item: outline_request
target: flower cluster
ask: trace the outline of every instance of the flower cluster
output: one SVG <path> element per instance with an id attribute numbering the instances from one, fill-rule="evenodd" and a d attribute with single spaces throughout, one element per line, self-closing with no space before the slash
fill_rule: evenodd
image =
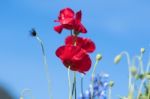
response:
<path id="1" fill-rule="evenodd" d="M 109 79 L 108 81 L 109 75 L 105 73 L 100 73 L 100 74 L 93 77 L 92 80 L 93 78 L 93 83 L 90 84 L 88 90 L 87 90 L 83 93 L 80 94 L 79 99 L 91 99 L 92 96 L 92 99 L 95 99 L 97 97 L 100 99 L 106 99 L 107 97 L 106 93 L 109 87 Z"/>
<path id="2" fill-rule="evenodd" d="M 68 67 L 68 83 L 69 91 L 68 89 L 69 95 L 69 99 L 73 99 L 72 97 L 75 96 L 75 98 L 74 99 L 77 99 L 76 84 L 76 72 L 82 73 L 85 74 L 91 67 L 92 62 L 90 58 L 89 53 L 90 53 L 94 52 L 95 48 L 96 48 L 94 43 L 91 39 L 87 38 L 79 37 L 80 33 L 87 33 L 87 31 L 83 24 L 81 22 L 82 14 L 81 10 L 75 13 L 71 8 L 65 8 L 60 11 L 58 18 L 58 19 L 54 21 L 59 23 L 59 25 L 55 26 L 54 25 L 54 30 L 60 34 L 64 28 L 65 29 L 70 30 L 70 35 L 67 36 L 64 41 L 64 45 L 60 46 L 56 51 L 56 55 L 62 62 L 67 69 Z M 121 96 L 120 99 L 150 99 L 150 59 L 149 59 L 146 67 L 143 60 L 143 56 L 145 52 L 145 48 L 141 48 L 140 53 L 141 54 L 134 56 L 132 59 L 128 53 L 128 52 L 124 51 L 117 55 L 114 60 L 114 63 L 118 64 L 121 60 L 124 54 L 127 58 L 128 68 L 129 75 L 128 73 L 129 78 L 128 85 L 128 94 L 125 96 Z M 95 75 L 96 67 L 98 63 L 102 58 L 102 54 L 97 54 L 96 59 L 96 61 L 93 69 L 91 83 L 90 81 L 89 87 L 84 93 L 83 88 L 83 77 L 85 76 L 82 76 L 81 81 L 81 93 L 78 99 L 111 99 L 111 88 L 113 87 L 114 83 L 113 81 L 109 81 L 109 75 L 105 73 L 101 73 L 97 75 Z M 49 94 L 50 98 L 52 97 L 50 91 L 50 86 L 48 70 L 48 65 L 46 60 L 46 56 L 42 40 L 40 38 L 34 28 L 33 30 L 32 28 L 31 35 L 36 38 L 41 46 L 42 50 L 43 58 L 43 62 L 45 66 L 46 70 L 46 75 L 48 83 Z M 20 99 L 24 99 L 25 94 L 27 91 L 32 98 L 32 94 L 30 89 L 25 89 L 21 94 Z M 71 87 L 71 84 L 70 70 L 75 71 L 74 73 L 74 77 L 72 85 Z"/>
<path id="3" fill-rule="evenodd" d="M 68 97 L 69 99 L 73 99 L 73 96 L 75 96 L 74 99 L 77 99 L 76 74 L 76 72 L 83 73 L 82 75 L 86 73 L 86 72 L 90 70 L 92 62 L 90 58 L 89 54 L 95 51 L 96 47 L 94 43 L 91 39 L 78 36 L 81 34 L 79 33 L 87 33 L 87 31 L 83 24 L 81 22 L 82 13 L 81 10 L 76 13 L 70 8 L 65 8 L 60 11 L 60 12 L 57 20 L 54 21 L 59 23 L 59 25 L 55 26 L 54 25 L 54 30 L 60 34 L 64 28 L 70 31 L 70 34 L 66 37 L 64 41 L 64 45 L 61 46 L 57 48 L 56 52 L 55 52 L 57 57 L 60 58 L 61 61 L 68 70 L 68 93 L 69 91 Z M 83 89 L 83 83 L 81 83 L 82 94 L 81 95 L 79 98 L 80 99 L 94 99 L 98 97 L 98 98 L 102 99 L 106 99 L 106 92 L 109 87 L 108 86 L 110 85 L 108 81 L 108 79 L 109 75 L 104 73 L 94 76 L 95 74 L 96 67 L 98 63 L 102 58 L 102 56 L 101 54 L 97 54 L 96 59 L 96 61 L 93 68 L 91 83 L 90 82 L 89 88 L 84 94 Z M 42 50 L 43 58 L 43 62 L 45 66 L 46 70 L 46 75 L 48 83 L 49 95 L 50 98 L 52 98 L 50 91 L 51 86 L 49 81 L 48 65 L 46 60 L 46 56 L 44 46 L 42 41 L 35 30 L 36 29 L 32 29 L 31 34 L 34 38 L 35 37 L 41 46 Z M 71 69 L 74 73 L 74 76 L 73 83 L 72 83 L 70 75 L 70 71 Z M 24 94 L 21 94 L 21 95 L 20 99 L 22 99 L 24 98 Z M 83 82 L 83 76 L 81 79 L 81 82 Z M 23 93 L 28 91 L 29 90 L 24 90 Z"/>
<path id="4" fill-rule="evenodd" d="M 62 31 L 62 29 L 66 29 L 71 30 L 71 35 L 67 36 L 65 40 L 65 44 L 64 45 L 59 47 L 56 51 L 56 56 L 60 58 L 63 64 L 68 68 L 74 71 L 77 71 L 81 73 L 84 73 L 90 69 L 91 65 L 91 60 L 88 54 L 89 53 L 93 52 L 95 49 L 95 45 L 93 41 L 92 41 L 88 38 L 79 37 L 78 35 L 81 33 L 85 33 L 87 32 L 85 28 L 82 24 L 81 22 L 81 18 L 82 14 L 81 11 L 80 11 L 75 14 L 73 10 L 69 8 L 66 8 L 61 10 L 59 15 L 58 20 L 55 21 L 60 23 L 60 25 L 59 26 L 55 26 L 54 29 L 56 31 L 59 33 L 63 32 Z M 73 31 L 73 35 L 72 33 Z"/>

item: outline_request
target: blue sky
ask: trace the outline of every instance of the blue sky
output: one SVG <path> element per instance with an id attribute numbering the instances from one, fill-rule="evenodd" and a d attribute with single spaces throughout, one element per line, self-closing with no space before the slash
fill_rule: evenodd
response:
<path id="1" fill-rule="evenodd" d="M 29 33 L 30 29 L 34 27 L 38 32 L 41 38 L 43 39 L 47 55 L 49 67 L 50 75 L 52 82 L 52 92 L 54 99 L 64 99 L 68 98 L 68 94 L 67 69 L 63 66 L 61 62 L 55 55 L 55 50 L 64 43 L 64 39 L 68 34 L 69 31 L 65 31 L 60 35 L 53 30 L 53 26 L 58 25 L 53 22 L 57 17 L 61 8 L 70 7 L 76 11 L 82 10 L 83 14 L 82 22 L 86 27 L 89 33 L 85 34 L 81 34 L 81 36 L 88 37 L 92 39 L 95 43 L 97 48 L 95 52 L 90 55 L 94 64 L 94 59 L 97 53 L 101 53 L 103 56 L 103 60 L 99 64 L 97 69 L 97 73 L 104 71 L 110 74 L 110 79 L 115 81 L 115 85 L 113 89 L 113 99 L 117 99 L 118 95 L 127 95 L 127 77 L 128 79 L 127 67 L 125 57 L 120 64 L 116 65 L 113 64 L 113 60 L 115 56 L 119 53 L 124 50 L 128 51 L 132 56 L 139 53 L 140 48 L 144 47 L 149 51 L 150 47 L 150 39 L 149 41 L 150 33 L 150 0 L 92 0 L 53 0 L 1 0 L 0 3 L 0 44 L 0 81 L 1 85 L 5 85 L 6 88 L 18 96 L 21 90 L 25 88 L 31 88 L 36 99 L 48 99 L 47 83 L 45 78 L 45 74 L 43 65 L 40 46 L 36 40 L 30 37 Z M 89 79 L 92 68 L 87 74 L 85 78 L 85 89 L 88 87 Z M 144 58 L 147 59 L 148 57 L 148 51 L 147 52 L 147 56 Z M 81 76 L 78 74 L 78 80 Z M 78 93 L 80 93 L 80 89 Z"/>

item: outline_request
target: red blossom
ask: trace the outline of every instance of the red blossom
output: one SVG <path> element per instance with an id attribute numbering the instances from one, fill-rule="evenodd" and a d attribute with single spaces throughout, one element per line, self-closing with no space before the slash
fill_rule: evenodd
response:
<path id="1" fill-rule="evenodd" d="M 56 52 L 57 57 L 59 57 L 64 65 L 68 68 L 70 67 L 71 70 L 76 71 L 83 73 L 84 73 L 90 69 L 91 65 L 91 60 L 89 56 L 85 51 L 86 50 L 84 50 L 78 46 L 66 45 L 67 46 L 62 46 L 57 49 Z"/>
<path id="2" fill-rule="evenodd" d="M 59 22 L 61 24 L 59 25 L 54 27 L 54 30 L 59 33 L 61 33 L 63 29 L 64 28 L 69 30 L 73 30 L 78 33 L 83 32 L 81 33 L 86 33 L 87 31 L 84 26 L 83 26 L 81 22 L 81 18 L 82 14 L 81 11 L 80 11 L 75 14 L 73 10 L 69 8 L 64 8 L 66 9 L 62 9 L 60 12 L 59 17 L 58 15 L 58 20 L 55 20 L 55 22 Z"/>
<path id="3" fill-rule="evenodd" d="M 65 40 L 65 44 L 68 45 L 72 45 L 76 44 L 76 46 L 78 46 L 85 50 L 85 51 L 90 53 L 94 51 L 96 47 L 95 46 L 94 42 L 88 38 L 85 38 L 73 36 L 68 36 Z"/>

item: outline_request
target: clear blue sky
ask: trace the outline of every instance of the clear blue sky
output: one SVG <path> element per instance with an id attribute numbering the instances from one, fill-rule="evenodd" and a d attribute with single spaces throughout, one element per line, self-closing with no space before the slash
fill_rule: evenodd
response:
<path id="1" fill-rule="evenodd" d="M 113 89 L 113 99 L 117 99 L 117 95 L 126 95 L 127 91 L 127 77 L 128 79 L 127 67 L 125 57 L 119 65 L 114 65 L 113 62 L 114 57 L 119 53 L 124 50 L 128 51 L 132 55 L 138 54 L 141 47 L 145 47 L 146 49 L 150 49 L 150 8 L 150 0 L 1 0 L 0 3 L 0 84 L 2 84 L 10 90 L 18 97 L 20 91 L 25 88 L 31 88 L 36 99 L 48 99 L 47 84 L 45 77 L 44 68 L 43 66 L 40 47 L 37 41 L 30 37 L 29 34 L 30 29 L 34 27 L 38 32 L 44 42 L 48 59 L 50 75 L 51 73 L 52 87 L 53 95 L 54 99 L 68 99 L 68 93 L 67 69 L 63 66 L 59 59 L 55 56 L 55 50 L 61 45 L 62 45 L 65 37 L 68 33 L 68 31 L 63 31 L 62 35 L 58 35 L 52 28 L 57 24 L 53 22 L 57 17 L 60 9 L 67 7 L 70 7 L 76 11 L 82 10 L 83 14 L 83 18 L 82 22 L 86 27 L 89 32 L 85 35 L 80 35 L 91 38 L 95 43 L 97 48 L 95 52 L 90 55 L 94 62 L 95 54 L 100 53 L 103 55 L 103 59 L 100 63 L 97 69 L 97 73 L 104 71 L 110 74 L 110 79 L 115 81 L 115 85 Z M 87 85 L 89 81 L 91 70 L 87 74 L 85 80 L 85 90 L 88 86 Z M 78 79 L 81 77 L 78 75 Z M 78 93 L 80 93 L 80 89 Z"/>

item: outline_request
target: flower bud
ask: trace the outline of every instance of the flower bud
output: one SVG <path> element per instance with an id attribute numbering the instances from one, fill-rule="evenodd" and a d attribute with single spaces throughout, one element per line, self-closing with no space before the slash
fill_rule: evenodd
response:
<path id="1" fill-rule="evenodd" d="M 96 60 L 99 61 L 102 59 L 102 55 L 101 54 L 97 54 L 96 56 Z"/>
<path id="2" fill-rule="evenodd" d="M 130 70 L 133 77 L 134 76 L 137 74 L 137 70 L 135 66 L 131 66 Z"/>
<path id="3" fill-rule="evenodd" d="M 113 87 L 114 85 L 114 81 L 110 81 L 109 84 L 110 87 Z"/>
<path id="4" fill-rule="evenodd" d="M 138 77 L 139 75 L 139 79 L 142 79 L 140 80 L 144 79 L 145 75 L 146 74 L 139 74 Z"/>
<path id="5" fill-rule="evenodd" d="M 141 48 L 141 50 L 140 50 L 143 55 L 145 52 L 145 48 Z"/>
<path id="6" fill-rule="evenodd" d="M 31 32 L 31 36 L 36 37 L 37 35 L 37 33 L 34 28 L 33 30 L 32 28 Z"/>
<path id="7" fill-rule="evenodd" d="M 122 57 L 122 55 L 117 55 L 114 60 L 115 65 L 116 64 L 119 63 Z"/>
<path id="8" fill-rule="evenodd" d="M 150 79 L 150 74 L 148 73 L 146 73 L 145 76 L 149 81 Z"/>

